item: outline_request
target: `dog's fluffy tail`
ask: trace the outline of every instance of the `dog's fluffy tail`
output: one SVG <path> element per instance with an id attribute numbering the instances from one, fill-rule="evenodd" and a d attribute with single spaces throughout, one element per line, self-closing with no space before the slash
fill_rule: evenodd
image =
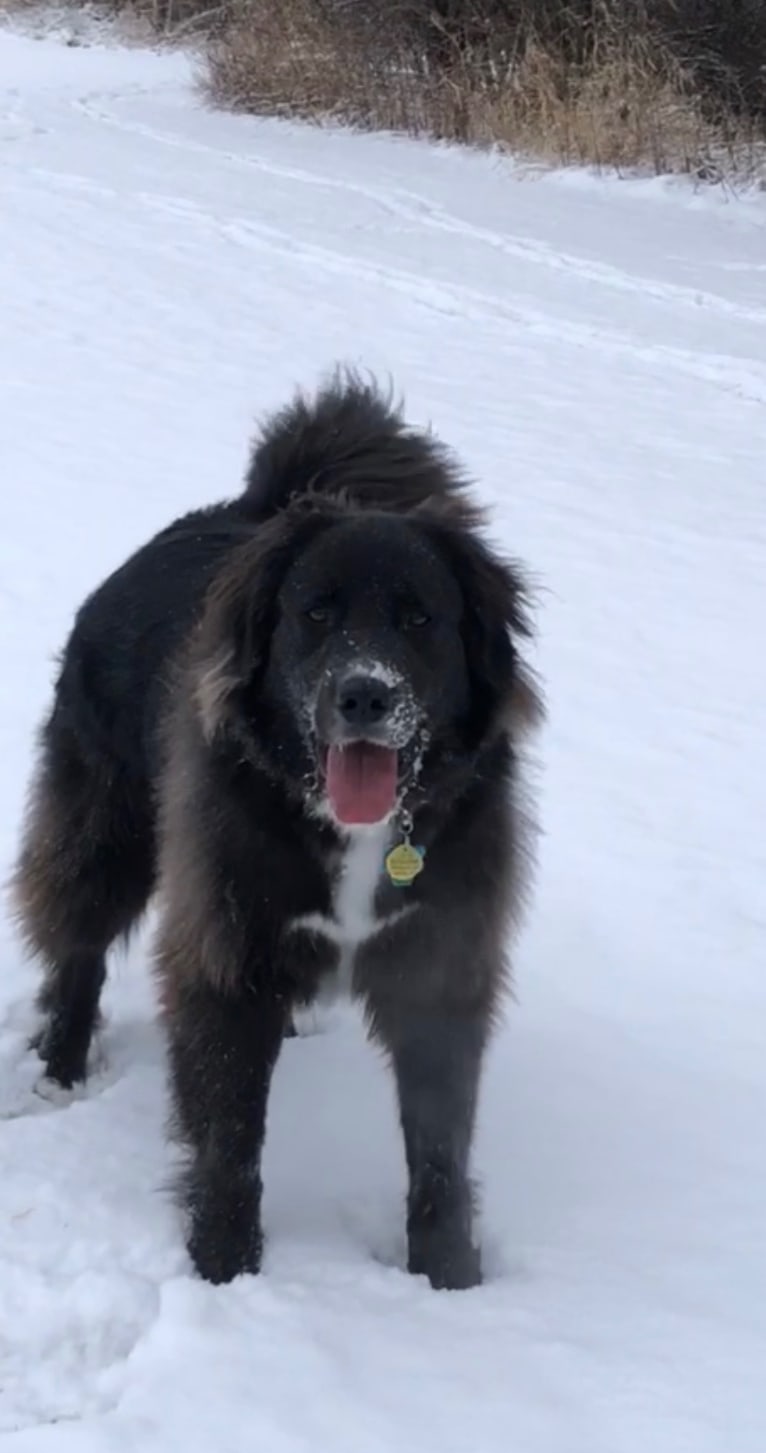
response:
<path id="1" fill-rule="evenodd" d="M 426 502 L 445 505 L 468 517 L 475 508 L 464 493 L 467 483 L 454 459 L 431 433 L 413 429 L 405 423 L 400 406 L 372 380 L 366 382 L 352 370 L 338 369 L 312 399 L 301 394 L 265 424 L 252 452 L 242 502 L 250 516 L 262 521 L 277 512 L 297 496 L 312 493 L 377 509 L 414 510 Z"/>

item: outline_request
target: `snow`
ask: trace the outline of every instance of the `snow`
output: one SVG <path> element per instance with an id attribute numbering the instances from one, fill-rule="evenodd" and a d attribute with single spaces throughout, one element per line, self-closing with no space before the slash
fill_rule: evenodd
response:
<path id="1" fill-rule="evenodd" d="M 437 1295 L 402 1271 L 404 1174 L 390 1080 L 352 1019 L 336 1012 L 317 1035 L 288 1042 L 277 1072 L 265 1167 L 268 1245 L 263 1276 L 216 1289 L 191 1278 L 167 1184 L 163 1058 L 147 970 L 147 930 L 112 972 L 104 1065 L 85 1095 L 60 1106 L 30 1094 L 36 1069 L 23 1047 L 35 977 L 7 920 L 0 924 L 0 1422 L 3 1453 L 246 1453 L 762 1453 L 766 1436 L 766 1172 L 763 1161 L 766 889 L 763 626 L 766 615 L 766 204 L 694 195 L 677 185 L 529 176 L 496 159 L 408 142 L 211 113 L 202 103 L 184 57 L 0 33 L 0 328 L 2 483 L 0 506 L 0 868 L 12 863 L 35 729 L 47 701 L 54 657 L 81 597 L 147 535 L 180 511 L 237 489 L 254 420 L 342 357 L 393 375 L 415 421 L 430 421 L 461 452 L 493 507 L 497 538 L 529 563 L 539 583 L 539 667 L 551 708 L 535 766 L 544 829 L 535 894 L 516 957 L 517 993 L 488 1063 L 477 1147 L 489 1281 L 475 1293 Z"/>

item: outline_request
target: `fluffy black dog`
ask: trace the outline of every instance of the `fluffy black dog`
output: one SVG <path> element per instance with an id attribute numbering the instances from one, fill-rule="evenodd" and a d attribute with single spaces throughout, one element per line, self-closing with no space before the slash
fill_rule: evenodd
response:
<path id="1" fill-rule="evenodd" d="M 396 1077 L 409 1176 L 408 1221 L 409 1268 L 441 1288 L 468 1288 L 481 1278 L 468 1169 L 482 1056 L 505 977 L 505 936 L 520 893 L 525 844 L 516 788 L 518 740 L 540 715 L 540 701 L 516 648 L 529 629 L 520 577 L 479 536 L 480 515 L 454 462 L 431 436 L 413 431 L 376 387 L 339 372 L 312 402 L 299 397 L 262 432 L 240 498 L 179 519 L 132 557 L 83 604 L 63 656 L 15 880 L 18 911 L 27 942 L 45 964 L 38 1049 L 50 1077 L 64 1087 L 84 1079 L 109 946 L 132 928 L 157 886 L 162 910 L 156 963 L 169 1043 L 175 1123 L 190 1155 L 182 1189 L 191 1258 L 202 1276 L 216 1282 L 259 1269 L 262 1254 L 260 1164 L 271 1075 L 294 1006 L 308 1004 L 334 977 L 363 1003 L 371 1034 L 389 1053 Z"/>

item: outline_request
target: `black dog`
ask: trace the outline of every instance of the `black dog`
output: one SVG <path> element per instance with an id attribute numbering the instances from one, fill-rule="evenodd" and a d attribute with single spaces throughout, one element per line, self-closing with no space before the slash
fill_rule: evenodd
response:
<path id="1" fill-rule="evenodd" d="M 38 1049 L 51 1079 L 66 1087 L 84 1078 L 109 946 L 132 928 L 157 884 L 162 911 L 158 956 L 177 1127 L 190 1155 L 183 1187 L 190 1255 L 202 1276 L 217 1282 L 260 1268 L 260 1166 L 270 1079 L 294 1005 L 309 1004 L 333 975 L 362 1001 L 372 1036 L 389 1051 L 396 1078 L 409 1174 L 409 1268 L 438 1287 L 465 1288 L 481 1280 L 468 1169 L 482 1056 L 505 977 L 504 944 L 523 878 L 523 819 L 515 795 L 518 737 L 539 718 L 540 702 L 516 651 L 528 628 L 521 580 L 479 537 L 480 516 L 453 461 L 432 437 L 410 430 L 389 401 L 351 375 L 337 375 L 312 403 L 300 398 L 273 420 L 254 451 L 242 497 L 180 519 L 136 554 L 84 603 L 65 649 L 14 885 L 25 938 L 45 964 Z"/>

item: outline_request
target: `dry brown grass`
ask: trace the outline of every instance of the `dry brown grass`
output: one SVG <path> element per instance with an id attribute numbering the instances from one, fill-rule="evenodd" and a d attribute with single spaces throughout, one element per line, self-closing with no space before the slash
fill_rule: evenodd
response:
<path id="1" fill-rule="evenodd" d="M 485 147 L 493 146 L 556 164 L 578 164 L 662 174 L 684 172 L 706 180 L 765 177 L 763 133 L 757 123 L 720 106 L 713 117 L 692 75 L 652 30 L 610 25 L 607 15 L 584 63 L 574 63 L 563 47 L 528 34 L 522 47 L 487 57 L 454 50 L 438 68 L 408 47 L 354 28 L 323 0 L 234 0 L 207 49 L 205 85 L 214 102 L 255 113 L 298 117 L 318 122 L 333 120 L 365 128 L 391 130 Z"/>
<path id="2" fill-rule="evenodd" d="M 423 76 L 412 76 L 405 65 L 395 71 L 365 53 L 356 36 L 337 24 L 316 0 L 281 0 L 281 4 L 234 4 L 225 27 L 208 45 L 205 85 L 211 98 L 220 104 L 258 114 L 296 117 L 317 122 L 336 121 L 367 128 L 400 131 L 415 135 L 434 134 L 434 118 L 438 112 L 440 89 Z"/>
<path id="3" fill-rule="evenodd" d="M 533 43 L 519 63 L 513 85 L 488 98 L 477 96 L 472 141 L 496 142 L 509 149 L 535 155 L 560 164 L 575 164 L 666 174 L 679 171 L 708 179 L 753 166 L 757 141 L 753 125 L 727 114 L 714 122 L 706 115 L 703 101 L 690 76 L 670 54 L 643 36 L 605 41 L 592 63 L 575 73 L 561 56 Z"/>
<path id="4" fill-rule="evenodd" d="M 766 82 L 757 90 L 743 60 L 743 45 L 757 75 L 766 46 L 766 0 L 459 0 L 325 0 L 105 0 L 71 0 L 71 10 L 117 15 L 135 43 L 149 31 L 171 43 L 203 45 L 203 89 L 216 104 L 251 112 L 397 132 L 506 151 L 546 163 L 659 174 L 686 173 L 702 180 L 766 183 Z M 739 4 L 751 28 L 734 29 L 718 46 L 718 58 L 708 49 L 718 5 Z M 0 11 L 35 10 L 42 0 L 0 0 Z M 465 18 L 462 32 L 437 20 L 451 5 Z M 676 17 L 680 28 L 673 40 L 667 18 Z M 732 63 L 719 60 L 728 44 Z"/>
<path id="5" fill-rule="evenodd" d="M 343 33 L 328 24 L 319 7 L 310 0 L 285 0 L 284 5 L 235 5 L 221 35 L 211 39 L 208 50 L 208 86 L 214 100 L 258 114 L 301 116 L 308 119 L 322 120 L 334 116 L 339 109 L 348 119 L 361 120 L 354 112 L 363 98 L 357 94 L 354 47 L 344 41 Z"/>

